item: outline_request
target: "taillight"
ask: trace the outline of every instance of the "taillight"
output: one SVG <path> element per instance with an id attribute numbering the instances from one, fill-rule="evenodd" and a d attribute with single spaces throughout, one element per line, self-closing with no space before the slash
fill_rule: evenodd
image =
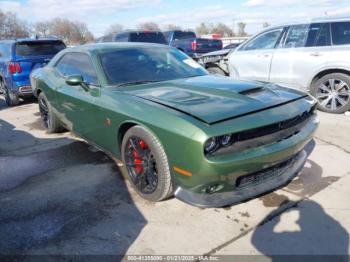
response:
<path id="1" fill-rule="evenodd" d="M 194 40 L 191 44 L 192 49 L 194 52 L 197 48 L 197 42 L 195 41 Z"/>
<path id="2" fill-rule="evenodd" d="M 8 71 L 10 74 L 21 73 L 21 67 L 19 63 L 15 62 L 10 62 L 8 65 Z"/>

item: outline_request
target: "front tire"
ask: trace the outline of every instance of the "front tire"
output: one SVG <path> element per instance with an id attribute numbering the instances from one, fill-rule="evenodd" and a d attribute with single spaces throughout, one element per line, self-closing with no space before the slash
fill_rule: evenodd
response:
<path id="1" fill-rule="evenodd" d="M 324 76 L 319 79 L 313 83 L 310 89 L 311 93 L 318 101 L 318 108 L 322 111 L 330 113 L 334 113 L 339 114 L 346 112 L 350 109 L 350 76 L 342 73 L 333 73 Z"/>
<path id="2" fill-rule="evenodd" d="M 47 129 L 48 133 L 56 133 L 64 131 L 64 129 L 61 124 L 59 120 L 53 111 L 51 106 L 48 101 L 45 95 L 41 92 L 38 97 L 38 101 L 39 109 L 43 125 L 46 129 Z"/>
<path id="3" fill-rule="evenodd" d="M 159 140 L 147 129 L 141 126 L 134 126 L 127 131 L 123 138 L 121 150 L 122 150 L 122 159 L 125 166 L 126 174 L 133 187 L 139 195 L 145 199 L 156 202 L 167 198 L 172 195 L 172 184 L 168 161 L 166 154 Z"/>

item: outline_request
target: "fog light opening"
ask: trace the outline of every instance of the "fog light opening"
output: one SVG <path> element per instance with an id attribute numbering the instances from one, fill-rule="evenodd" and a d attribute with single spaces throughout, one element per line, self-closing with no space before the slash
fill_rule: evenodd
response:
<path id="1" fill-rule="evenodd" d="M 220 188 L 219 184 L 214 184 L 216 185 L 212 185 L 208 186 L 205 190 L 205 193 L 210 194 L 211 194 L 219 190 Z"/>

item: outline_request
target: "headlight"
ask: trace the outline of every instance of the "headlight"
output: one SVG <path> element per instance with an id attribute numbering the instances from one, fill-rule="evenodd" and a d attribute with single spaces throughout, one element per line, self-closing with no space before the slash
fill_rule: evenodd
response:
<path id="1" fill-rule="evenodd" d="M 234 142 L 234 135 L 230 134 L 225 135 L 216 137 L 209 138 L 206 142 L 205 141 L 204 148 L 205 154 L 209 154 L 213 153 L 223 147 L 227 147 L 233 144 Z"/>
<path id="2" fill-rule="evenodd" d="M 222 146 L 227 146 L 231 145 L 233 141 L 232 140 L 232 135 L 225 135 L 221 137 L 220 141 Z"/>
<path id="3" fill-rule="evenodd" d="M 219 145 L 217 137 L 213 137 L 213 138 L 208 139 L 205 143 L 204 147 L 205 153 L 211 153 L 215 151 L 218 147 Z"/>

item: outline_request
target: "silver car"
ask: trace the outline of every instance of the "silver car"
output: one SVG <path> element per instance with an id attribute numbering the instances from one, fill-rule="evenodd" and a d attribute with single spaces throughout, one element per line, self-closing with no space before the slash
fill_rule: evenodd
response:
<path id="1" fill-rule="evenodd" d="M 311 21 L 271 27 L 258 34 L 228 54 L 225 59 L 230 77 L 244 79 L 273 82 L 281 85 L 308 91 L 319 100 L 319 109 L 330 113 L 342 113 L 350 109 L 350 19 L 338 19 L 324 18 Z"/>

